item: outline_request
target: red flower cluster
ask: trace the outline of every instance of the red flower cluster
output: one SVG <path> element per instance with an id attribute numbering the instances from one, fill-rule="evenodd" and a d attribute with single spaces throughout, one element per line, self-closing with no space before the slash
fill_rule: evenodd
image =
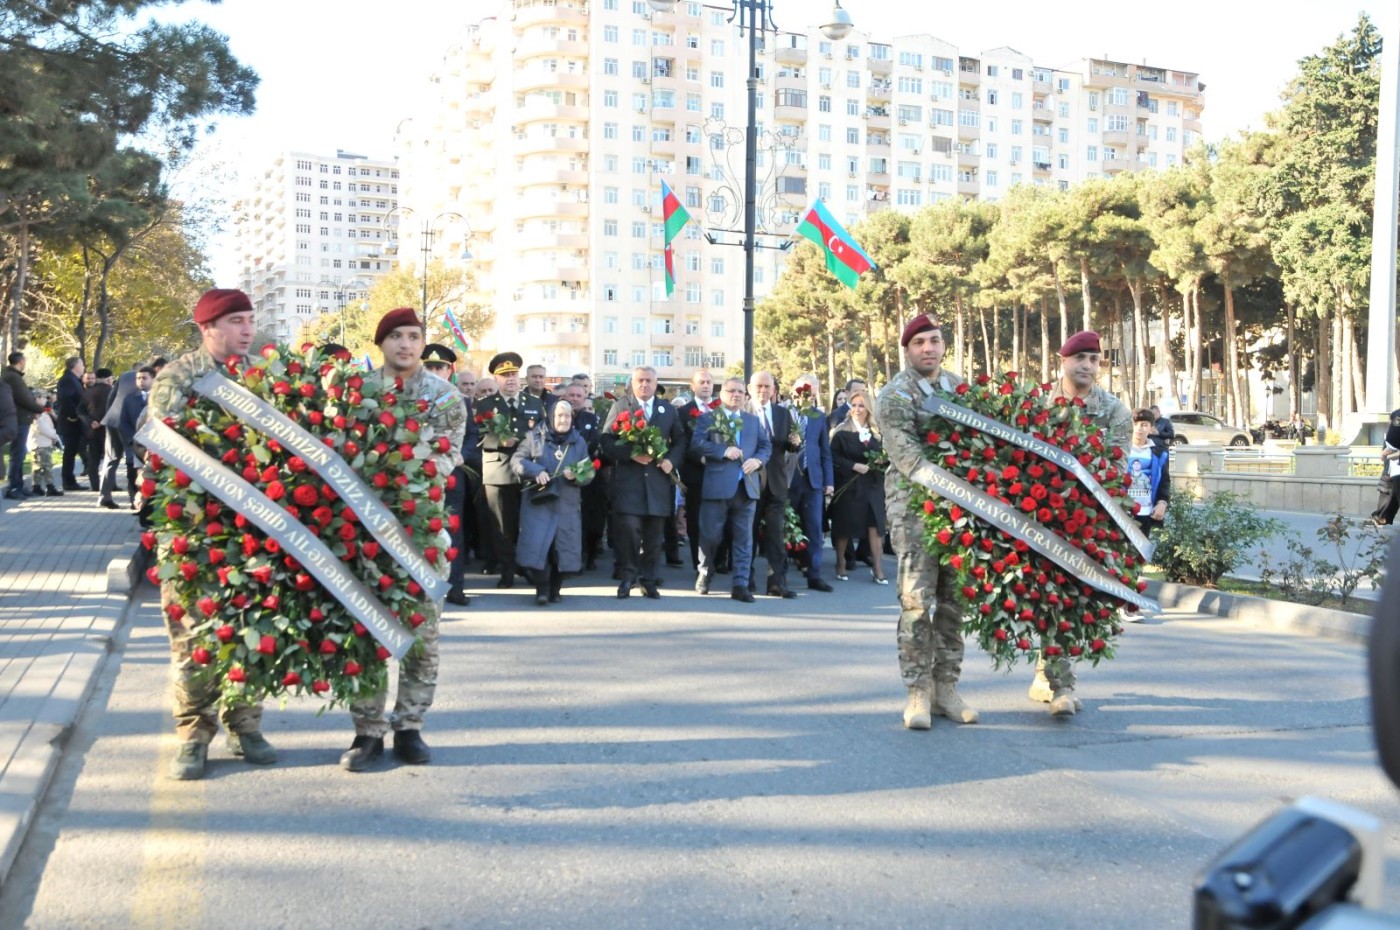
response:
<path id="1" fill-rule="evenodd" d="M 927 549 L 956 572 L 968 612 L 964 627 L 975 634 L 998 666 L 1031 657 L 1037 647 L 1049 656 L 1085 657 L 1094 662 L 1112 656 L 1114 639 L 1122 632 L 1120 611 L 1137 609 L 1082 582 L 1022 542 L 968 514 L 958 505 L 930 494 L 921 501 Z M 1135 590 L 1143 590 L 1140 555 L 1095 497 L 1071 472 L 1013 445 L 949 421 L 935 420 L 926 437 L 925 455 L 941 467 L 1050 530 L 1100 565 L 1108 575 Z M 1126 500 L 1127 477 L 1117 464 L 1123 451 L 1106 446 L 1099 427 L 1083 415 L 1083 401 L 1052 396 L 1053 385 L 1022 385 L 1011 371 L 994 380 L 985 374 L 955 389 L 957 403 L 987 417 L 1008 424 L 1075 456 L 1112 498 Z"/>
<path id="2" fill-rule="evenodd" d="M 653 459 L 658 459 L 664 456 L 668 450 L 668 444 L 658 428 L 647 423 L 642 411 L 621 410 L 612 425 L 612 430 L 621 440 L 629 445 L 633 454 L 649 456 Z"/>
<path id="3" fill-rule="evenodd" d="M 172 619 L 193 618 L 194 660 L 219 679 L 227 703 L 286 693 L 324 694 L 335 705 L 387 683 L 386 651 L 306 570 L 273 539 L 153 454 L 148 460 L 143 490 L 155 502 L 154 530 L 143 534 L 142 545 L 156 550 L 160 562 L 150 572 L 153 581 L 175 583 L 177 597 L 167 610 Z M 230 375 L 334 449 L 377 490 L 383 503 L 403 522 L 414 544 L 441 568 L 457 555 L 445 530 L 449 518 L 442 503 L 443 480 L 429 457 L 445 436 L 427 440 L 413 414 L 421 412 L 418 401 L 396 396 L 402 381 L 383 390 L 344 359 L 323 360 L 312 351 L 300 357 L 270 345 L 249 365 L 229 364 Z M 355 513 L 299 457 L 290 454 L 277 442 L 243 426 L 215 403 L 197 396 L 183 419 L 166 423 L 276 502 L 311 531 L 398 616 L 421 615 L 422 590 L 361 526 Z"/>

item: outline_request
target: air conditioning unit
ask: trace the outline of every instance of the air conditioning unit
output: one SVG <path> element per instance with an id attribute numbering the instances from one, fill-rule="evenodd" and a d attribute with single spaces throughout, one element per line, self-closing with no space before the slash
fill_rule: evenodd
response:
<path id="1" fill-rule="evenodd" d="M 830 52 L 826 52 L 823 57 L 828 60 L 830 60 L 833 58 L 833 54 Z"/>
<path id="2" fill-rule="evenodd" d="M 650 77 L 643 75 L 640 80 L 642 84 L 650 84 Z"/>
<path id="3" fill-rule="evenodd" d="M 952 77 L 953 72 L 951 68 L 942 69 L 942 73 L 946 76 Z"/>
<path id="4" fill-rule="evenodd" d="M 916 156 L 921 155 L 922 152 L 921 148 L 916 147 L 911 150 L 912 154 Z"/>
<path id="5" fill-rule="evenodd" d="M 852 171 L 848 173 L 848 177 L 851 178 L 855 178 L 858 176 L 858 172 Z"/>
<path id="6" fill-rule="evenodd" d="M 832 90 L 832 83 L 824 83 L 821 85 L 823 90 Z"/>
<path id="7" fill-rule="evenodd" d="M 652 19 L 652 15 L 650 11 L 643 11 L 641 14 L 641 18 L 648 21 Z"/>
<path id="8" fill-rule="evenodd" d="M 924 70 L 924 66 L 920 64 L 913 67 L 916 72 L 921 72 Z"/>

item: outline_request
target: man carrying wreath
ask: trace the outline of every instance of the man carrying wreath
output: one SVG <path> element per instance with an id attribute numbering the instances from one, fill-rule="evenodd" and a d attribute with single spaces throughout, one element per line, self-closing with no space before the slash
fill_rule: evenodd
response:
<path id="1" fill-rule="evenodd" d="M 276 761 L 276 752 L 260 732 L 262 709 L 261 702 L 227 706 L 216 716 L 221 687 L 193 660 L 191 628 L 196 624 L 194 605 L 180 605 L 178 610 L 167 609 L 178 603 L 174 581 L 161 583 L 162 612 L 170 641 L 175 700 L 176 735 L 182 741 L 168 774 L 176 780 L 192 780 L 204 777 L 209 744 L 217 732 L 219 716 L 229 733 L 229 751 L 253 764 L 270 764 Z M 229 360 L 246 360 L 254 338 L 254 309 L 248 296 L 238 289 L 211 289 L 201 296 L 192 315 L 201 333 L 201 346 L 163 367 L 151 388 L 145 416 L 159 420 L 183 416 L 194 393 L 193 384 L 212 370 L 226 374 Z M 148 470 L 147 479 L 155 476 Z"/>
<path id="2" fill-rule="evenodd" d="M 901 606 L 897 634 L 901 673 L 909 694 L 903 716 L 906 729 L 930 729 L 932 712 L 960 723 L 977 723 L 978 712 L 963 702 L 957 691 L 964 651 L 957 575 L 926 551 L 921 539 L 922 523 L 911 510 L 912 490 L 918 486 L 911 477 L 924 460 L 926 427 L 919 424 L 924 400 L 936 387 L 951 393 L 964 379 L 941 368 L 946 349 L 940 325 L 924 313 L 908 322 L 901 335 L 906 365 L 879 394 L 875 412 L 891 465 L 905 480 L 886 481 L 886 504 L 891 538 L 898 562 L 898 592 Z"/>
<path id="3" fill-rule="evenodd" d="M 384 390 L 419 402 L 418 441 L 432 448 L 430 459 L 438 481 L 445 482 L 462 463 L 461 447 L 465 428 L 466 408 L 458 388 L 426 370 L 422 360 L 425 344 L 425 328 L 412 309 L 404 307 L 387 312 L 376 327 L 375 342 L 383 356 L 382 366 L 364 377 L 367 383 L 378 381 Z M 396 702 L 392 714 L 385 716 L 386 691 L 361 696 L 349 705 L 356 734 L 351 746 L 341 757 L 341 766 L 348 771 L 361 772 L 383 756 L 383 736 L 393 727 L 395 756 L 407 764 L 424 764 L 430 760 L 430 752 L 421 735 L 424 715 L 433 702 L 439 662 L 437 611 L 431 602 L 424 604 L 425 621 L 415 629 L 420 639 L 400 662 Z"/>

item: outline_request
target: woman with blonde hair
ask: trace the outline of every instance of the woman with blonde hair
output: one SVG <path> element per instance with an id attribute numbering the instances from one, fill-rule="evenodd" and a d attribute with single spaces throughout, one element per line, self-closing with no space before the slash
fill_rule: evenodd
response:
<path id="1" fill-rule="evenodd" d="M 887 462 L 880 437 L 871 418 L 871 397 L 864 387 L 855 387 L 848 397 L 849 413 L 831 435 L 831 450 L 837 491 L 830 505 L 831 529 L 836 557 L 836 578 L 840 581 L 850 580 L 846 563 L 847 545 L 852 538 L 867 534 L 872 556 L 872 573 L 875 584 L 888 584 L 882 565 L 882 540 L 886 530 L 885 497 L 885 470 Z"/>

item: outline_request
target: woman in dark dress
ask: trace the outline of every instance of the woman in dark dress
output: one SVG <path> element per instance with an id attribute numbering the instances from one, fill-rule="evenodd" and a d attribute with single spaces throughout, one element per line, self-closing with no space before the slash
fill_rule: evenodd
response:
<path id="1" fill-rule="evenodd" d="M 581 571 L 583 546 L 580 487 L 592 481 L 594 474 L 586 442 L 573 427 L 573 413 L 570 403 L 556 403 L 547 415 L 547 419 L 528 433 L 511 459 L 511 468 L 526 487 L 522 495 L 519 536 L 517 543 L 517 565 L 529 570 L 536 587 L 536 603 L 541 606 L 561 600 L 562 574 Z"/>
<path id="2" fill-rule="evenodd" d="M 863 534 L 867 535 L 873 559 L 872 573 L 875 584 L 888 584 L 882 565 L 882 540 L 886 530 L 883 448 L 870 416 L 870 396 L 862 389 L 856 388 L 848 398 L 849 414 L 831 435 L 831 450 L 837 492 L 829 508 L 834 549 L 836 554 L 836 579 L 842 581 L 849 580 L 845 561 L 848 541 Z"/>

